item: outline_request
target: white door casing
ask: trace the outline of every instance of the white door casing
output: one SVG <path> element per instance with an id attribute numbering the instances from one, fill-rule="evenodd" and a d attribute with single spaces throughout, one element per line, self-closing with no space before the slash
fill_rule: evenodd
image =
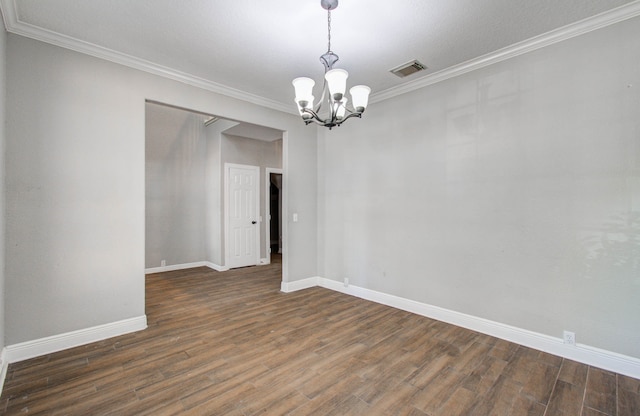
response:
<path id="1" fill-rule="evenodd" d="M 225 265 L 230 268 L 235 268 L 255 265 L 259 263 L 260 250 L 259 185 L 260 170 L 257 166 L 242 165 L 225 163 Z"/>

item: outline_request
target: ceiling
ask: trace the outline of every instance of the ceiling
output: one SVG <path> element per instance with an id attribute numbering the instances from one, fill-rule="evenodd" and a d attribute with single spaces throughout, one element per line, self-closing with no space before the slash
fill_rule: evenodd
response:
<path id="1" fill-rule="evenodd" d="M 243 122 L 238 122 L 238 124 L 230 128 L 223 131 L 225 134 L 247 138 L 270 142 L 282 139 L 283 137 L 283 131 L 249 123 Z"/>
<path id="2" fill-rule="evenodd" d="M 327 49 L 327 16 L 319 0 L 289 0 L 267 1 L 245 0 L 93 0 L 0 0 L 5 25 L 9 31 L 80 51 L 276 109 L 296 113 L 291 80 L 299 76 L 311 76 L 318 83 L 324 71 L 317 58 Z M 640 14 L 640 1 L 614 0 L 342 0 L 338 8 L 332 12 L 332 50 L 341 57 L 336 67 L 347 69 L 351 75 L 347 85 L 366 84 L 372 88 L 372 103 L 406 91 L 608 24 Z M 403 79 L 391 74 L 389 70 L 416 58 L 429 68 Z"/>

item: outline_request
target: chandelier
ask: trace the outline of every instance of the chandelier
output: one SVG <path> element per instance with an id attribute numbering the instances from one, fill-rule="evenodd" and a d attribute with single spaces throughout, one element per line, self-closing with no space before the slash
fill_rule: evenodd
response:
<path id="1" fill-rule="evenodd" d="M 324 66 L 325 72 L 323 84 L 322 96 L 314 108 L 313 88 L 316 82 L 310 78 L 300 77 L 293 80 L 293 85 L 295 89 L 295 100 L 300 114 L 306 125 L 314 122 L 330 129 L 340 125 L 349 118 L 356 117 L 360 118 L 367 106 L 370 88 L 364 85 L 353 86 L 349 91 L 351 98 L 353 110 L 347 108 L 348 99 L 345 95 L 348 72 L 342 69 L 334 69 L 333 66 L 339 59 L 337 55 L 331 51 L 331 11 L 338 7 L 338 0 L 321 0 L 321 6 L 327 11 L 328 37 L 328 45 L 327 52 L 319 57 Z M 326 103 L 329 110 L 328 118 L 323 119 L 319 114 L 323 103 Z"/>

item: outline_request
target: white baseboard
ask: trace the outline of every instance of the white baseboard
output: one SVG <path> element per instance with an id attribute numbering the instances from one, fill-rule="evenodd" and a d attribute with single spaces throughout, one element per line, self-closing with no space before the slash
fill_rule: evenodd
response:
<path id="1" fill-rule="evenodd" d="M 593 366 L 640 379 L 640 359 L 597 348 L 582 344 L 572 345 L 564 344 L 562 339 L 462 313 L 415 301 L 352 285 L 346 286 L 341 282 L 319 277 L 317 281 L 319 286 L 361 298 L 469 329 L 542 351 Z"/>
<path id="2" fill-rule="evenodd" d="M 211 262 L 205 261 L 196 262 L 180 264 L 165 266 L 150 268 L 145 269 L 145 274 L 149 274 L 180 270 L 198 267 L 208 267 L 212 269 L 220 272 L 229 270 L 228 267 L 218 265 Z"/>
<path id="3" fill-rule="evenodd" d="M 25 342 L 7 346 L 6 349 L 6 358 L 3 362 L 13 363 L 90 343 L 133 332 L 146 329 L 147 325 L 146 315 L 97 326 Z"/>
<path id="4" fill-rule="evenodd" d="M 319 286 L 319 277 L 311 277 L 308 278 L 291 282 L 281 282 L 281 291 L 287 293 L 288 293 L 312 287 Z"/>
<path id="5" fill-rule="evenodd" d="M 202 261 L 203 262 L 196 262 L 180 264 L 171 265 L 158 267 L 149 268 L 145 269 L 145 274 L 159 273 L 164 272 L 179 270 L 187 269 L 191 268 L 207 266 L 206 262 Z"/>
<path id="6" fill-rule="evenodd" d="M 205 262 L 205 264 L 204 265 L 216 271 L 221 272 L 228 271 L 230 267 L 222 266 L 209 262 Z"/>
<path id="7" fill-rule="evenodd" d="M 9 362 L 8 364 L 6 348 L 5 346 L 0 353 L 0 394 L 2 393 L 4 382 L 6 378 L 8 367 Z"/>

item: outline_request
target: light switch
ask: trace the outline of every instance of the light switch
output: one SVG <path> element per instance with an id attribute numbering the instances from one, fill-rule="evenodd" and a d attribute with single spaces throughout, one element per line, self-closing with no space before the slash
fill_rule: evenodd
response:
<path id="1" fill-rule="evenodd" d="M 293 222 L 298 222 L 298 215 L 297 213 L 293 213 Z"/>

